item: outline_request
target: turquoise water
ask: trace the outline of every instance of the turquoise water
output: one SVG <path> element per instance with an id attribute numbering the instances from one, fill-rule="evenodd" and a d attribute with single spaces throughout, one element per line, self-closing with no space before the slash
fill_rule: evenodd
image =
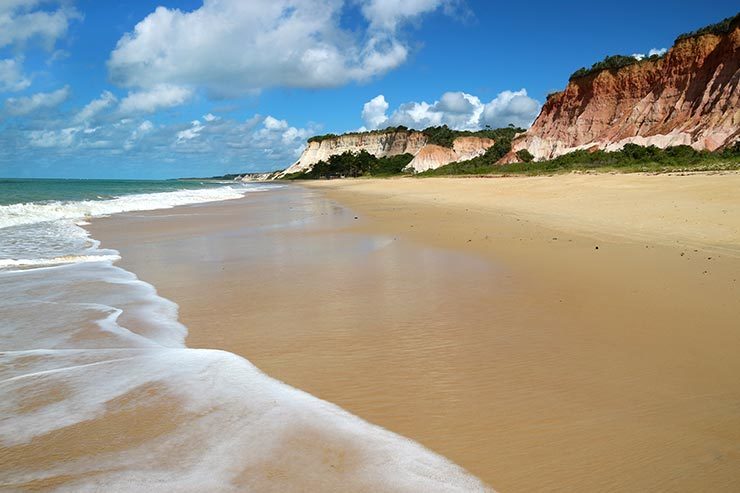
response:
<path id="1" fill-rule="evenodd" d="M 156 193 L 173 191 L 223 187 L 225 183 L 221 182 L 188 180 L 161 180 L 155 181 L 133 180 L 91 180 L 69 179 L 0 179 L 0 205 L 35 202 L 62 201 L 103 200 L 129 195 Z"/>
<path id="2" fill-rule="evenodd" d="M 0 270 L 21 267 L 49 265 L 79 257 L 80 261 L 88 261 L 94 244 L 79 225 L 92 218 L 125 212 L 164 209 L 178 206 L 241 198 L 247 193 L 265 188 L 239 182 L 189 181 L 78 180 L 0 179 Z"/>

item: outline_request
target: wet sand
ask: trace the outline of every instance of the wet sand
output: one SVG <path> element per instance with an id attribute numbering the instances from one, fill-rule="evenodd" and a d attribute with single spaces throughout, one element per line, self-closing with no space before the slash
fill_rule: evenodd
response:
<path id="1" fill-rule="evenodd" d="M 320 183 L 251 195 L 241 200 L 95 220 L 91 235 L 122 254 L 121 265 L 157 287 L 160 294 L 180 304 L 181 319 L 189 328 L 188 346 L 225 349 L 245 357 L 269 375 L 336 404 L 365 419 L 417 441 L 456 462 L 500 491 L 736 491 L 740 486 L 740 357 L 740 287 L 738 175 L 669 177 L 599 175 L 487 180 L 363 180 Z"/>

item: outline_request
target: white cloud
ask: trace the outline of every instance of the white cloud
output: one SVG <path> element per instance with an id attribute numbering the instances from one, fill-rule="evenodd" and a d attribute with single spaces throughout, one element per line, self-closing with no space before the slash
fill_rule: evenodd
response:
<path id="1" fill-rule="evenodd" d="M 436 105 L 438 111 L 454 114 L 467 114 L 474 113 L 480 102 L 479 98 L 460 92 L 445 92 Z"/>
<path id="2" fill-rule="evenodd" d="M 31 85 L 31 80 L 23 74 L 22 67 L 22 63 L 16 59 L 5 59 L 0 61 L 0 92 L 12 92 L 24 90 Z"/>
<path id="3" fill-rule="evenodd" d="M 205 127 L 201 123 L 198 119 L 191 122 L 191 127 L 187 129 L 181 131 L 177 133 L 177 138 L 176 143 L 180 143 L 186 141 L 196 138 Z"/>
<path id="4" fill-rule="evenodd" d="M 119 106 L 119 111 L 124 114 L 143 113 L 151 113 L 163 108 L 167 108 L 180 105 L 188 101 L 191 97 L 193 93 L 191 89 L 183 87 L 166 84 L 160 84 L 151 89 L 131 93 L 122 100 Z"/>
<path id="5" fill-rule="evenodd" d="M 151 131 L 154 127 L 154 126 L 151 121 L 146 120 L 140 124 L 138 128 L 139 132 L 143 133 Z"/>
<path id="6" fill-rule="evenodd" d="M 386 113 L 389 107 L 389 105 L 383 95 L 379 95 L 364 104 L 362 112 L 362 118 L 367 128 L 380 128 L 388 119 Z"/>
<path id="7" fill-rule="evenodd" d="M 402 125 L 412 128 L 420 129 L 431 126 L 447 125 L 451 128 L 461 130 L 475 130 L 487 125 L 494 127 L 503 127 L 511 123 L 517 126 L 528 127 L 539 113 L 540 103 L 528 96 L 526 90 L 515 91 L 505 91 L 485 105 L 478 97 L 462 92 L 448 92 L 443 94 L 438 101 L 430 103 L 424 101 L 403 103 L 388 116 L 387 111 L 389 106 L 382 94 L 363 105 L 362 117 L 366 127 L 372 129 L 390 125 L 395 126 Z"/>
<path id="8" fill-rule="evenodd" d="M 261 171 L 284 168 L 292 164 L 303 149 L 307 138 L 322 130 L 314 125 L 298 126 L 278 117 L 256 115 L 244 121 L 223 117 L 210 121 L 203 118 L 189 122 L 155 123 L 141 116 L 134 115 L 112 121 L 115 111 L 106 118 L 100 118 L 95 126 L 69 124 L 76 112 L 48 115 L 39 121 L 22 121 L 8 120 L 0 133 L 0 168 L 23 170 L 18 163 L 37 162 L 54 163 L 56 169 L 74 176 L 78 165 L 94 162 L 101 173 L 117 173 L 126 167 L 130 172 L 128 176 L 144 176 L 155 171 L 169 176 L 198 175 L 206 176 L 232 172 Z"/>
<path id="9" fill-rule="evenodd" d="M 526 89 L 522 89 L 518 91 L 504 91 L 500 93 L 493 100 L 486 104 L 484 109 L 480 117 L 480 126 L 489 125 L 494 128 L 506 126 L 512 124 L 518 127 L 526 128 L 530 126 L 539 113 L 541 105 L 538 101 L 528 96 Z"/>
<path id="10" fill-rule="evenodd" d="M 211 122 L 221 119 L 217 116 L 212 114 L 213 113 L 209 113 L 205 115 L 204 114 L 203 119 L 207 122 Z"/>
<path id="11" fill-rule="evenodd" d="M 412 102 L 401 104 L 391 115 L 388 121 L 390 125 L 402 125 L 413 128 L 424 128 L 430 126 L 446 125 L 454 129 L 476 129 L 483 106 L 478 97 L 462 92 L 448 92 L 443 94 L 439 100 L 432 103 L 423 102 Z"/>
<path id="12" fill-rule="evenodd" d="M 21 45 L 33 40 L 38 40 L 48 49 L 52 49 L 56 41 L 66 34 L 71 21 L 80 18 L 79 13 L 74 9 L 67 6 L 68 2 L 32 0 L 3 0 L 0 4 L 0 48 L 11 45 Z M 56 8 L 50 10 L 37 8 L 42 4 L 50 3 L 57 4 Z"/>
<path id="13" fill-rule="evenodd" d="M 279 120 L 273 117 L 268 115 L 263 122 L 265 129 L 272 131 L 280 131 L 284 130 L 288 128 L 288 124 L 286 120 Z"/>
<path id="14" fill-rule="evenodd" d="M 155 128 L 152 122 L 148 120 L 145 120 L 132 130 L 130 135 L 123 144 L 123 148 L 128 151 L 132 149 L 137 142 L 146 134 L 150 132 Z"/>
<path id="15" fill-rule="evenodd" d="M 47 93 L 37 93 L 27 97 L 11 98 L 7 99 L 5 106 L 7 113 L 14 116 L 20 116 L 29 114 L 41 109 L 46 109 L 56 107 L 65 101 L 70 96 L 70 89 L 68 85 L 58 90 Z"/>
<path id="16" fill-rule="evenodd" d="M 73 120 L 78 123 L 83 122 L 87 122 L 91 120 L 102 111 L 112 106 L 117 102 L 117 98 L 109 91 L 104 91 L 99 98 L 93 100 L 89 103 L 78 113 L 74 116 Z"/>
<path id="17" fill-rule="evenodd" d="M 382 29 L 395 30 L 398 25 L 403 22 L 423 14 L 437 10 L 442 5 L 449 4 L 449 1 L 443 0 L 369 0 L 362 8 L 363 15 L 368 19 L 373 27 Z"/>
<path id="18" fill-rule="evenodd" d="M 75 127 L 71 127 L 58 130 L 46 130 L 30 131 L 29 136 L 30 144 L 35 147 L 49 148 L 52 147 L 69 147 L 73 144 L 75 135 L 79 132 L 80 129 Z"/>
<path id="19" fill-rule="evenodd" d="M 303 150 L 305 146 L 306 139 L 314 133 L 313 129 L 297 128 L 289 125 L 287 121 L 278 119 L 268 115 L 262 121 L 262 127 L 254 132 L 253 137 L 255 143 L 260 142 L 264 147 L 265 151 L 268 156 L 284 155 L 288 160 L 292 160 L 298 157 Z"/>
<path id="20" fill-rule="evenodd" d="M 642 60 L 647 57 L 658 56 L 662 56 L 668 51 L 667 48 L 651 48 L 646 56 L 644 53 L 634 53 L 630 56 L 638 60 Z"/>
<path id="21" fill-rule="evenodd" d="M 345 4 L 344 0 L 205 0 L 201 7 L 191 12 L 159 7 L 119 40 L 108 61 L 109 72 L 113 81 L 126 87 L 150 88 L 160 84 L 206 88 L 210 93 L 220 96 L 237 96 L 276 86 L 314 88 L 338 86 L 351 81 L 362 81 L 384 73 L 402 64 L 408 56 L 408 49 L 396 34 L 398 25 L 434 8 L 443 2 L 436 0 L 415 0 L 395 4 L 396 14 L 388 2 L 376 0 L 362 9 L 370 24 L 351 30 L 341 28 L 340 22 Z"/>

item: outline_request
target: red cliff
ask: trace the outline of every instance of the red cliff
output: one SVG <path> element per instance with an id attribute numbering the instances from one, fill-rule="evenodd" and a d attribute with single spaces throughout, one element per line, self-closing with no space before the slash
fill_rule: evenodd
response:
<path id="1" fill-rule="evenodd" d="M 527 133 L 514 140 L 512 150 L 502 161 L 507 162 L 516 160 L 514 153 L 525 148 L 538 159 L 548 159 L 577 149 L 592 148 L 615 150 L 627 143 L 663 147 L 686 144 L 698 149 L 716 150 L 737 140 L 740 136 L 740 16 L 736 16 L 725 31 L 717 34 L 709 33 L 681 38 L 662 58 L 641 61 L 618 69 L 608 69 L 571 79 L 565 90 L 549 96 L 537 119 Z"/>

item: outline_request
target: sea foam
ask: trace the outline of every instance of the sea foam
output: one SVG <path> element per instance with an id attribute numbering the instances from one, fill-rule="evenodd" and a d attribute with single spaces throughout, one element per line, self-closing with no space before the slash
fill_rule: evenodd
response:
<path id="1" fill-rule="evenodd" d="M 20 203 L 0 206 L 0 228 L 65 219 L 80 219 L 132 211 L 142 211 L 171 208 L 176 206 L 242 198 L 246 192 L 262 191 L 266 188 L 257 186 L 246 187 L 224 186 L 225 187 L 190 190 L 180 190 L 167 192 L 125 195 L 117 198 L 106 200 L 62 201 L 54 201 L 43 203 Z"/>

